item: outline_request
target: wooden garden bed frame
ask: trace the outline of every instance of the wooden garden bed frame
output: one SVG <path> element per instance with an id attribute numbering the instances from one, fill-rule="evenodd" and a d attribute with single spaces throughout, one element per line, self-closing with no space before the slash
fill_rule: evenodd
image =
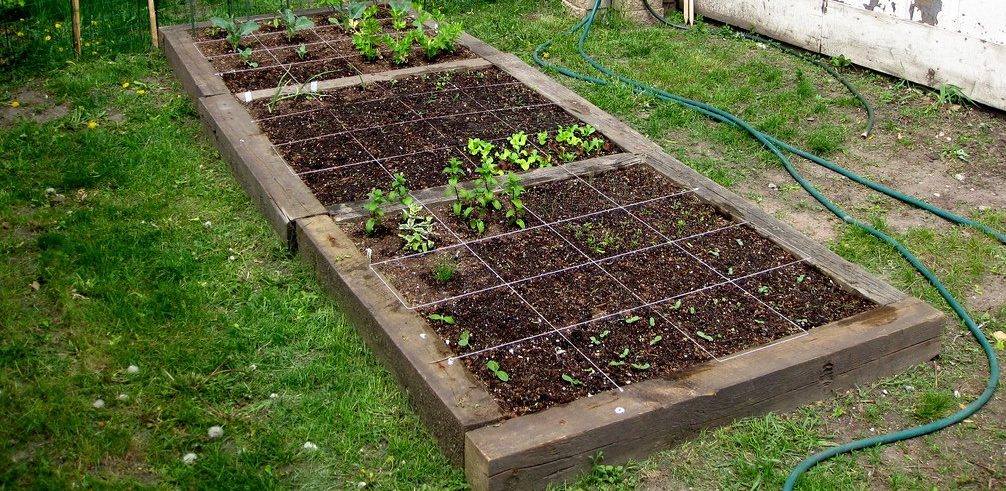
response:
<path id="1" fill-rule="evenodd" d="M 747 416 L 790 409 L 880 377 L 895 374 L 937 355 L 945 316 L 922 301 L 909 297 L 807 238 L 750 203 L 680 163 L 642 135 L 513 55 L 503 53 L 465 33 L 460 42 L 480 58 L 320 82 L 320 90 L 441 71 L 496 66 L 604 134 L 626 152 L 566 165 L 574 173 L 587 173 L 639 163 L 653 167 L 735 218 L 744 221 L 786 249 L 831 276 L 835 282 L 879 304 L 876 309 L 811 330 L 805 335 L 719 362 L 708 362 L 676 380 L 652 379 L 531 414 L 507 419 L 485 388 L 459 363 L 442 362 L 452 355 L 416 312 L 406 309 L 370 268 L 367 256 L 356 247 L 337 222 L 359 216 L 358 205 L 323 206 L 278 155 L 235 94 L 231 94 L 205 58 L 196 50 L 187 25 L 161 28 L 161 46 L 186 91 L 195 99 L 203 124 L 240 183 L 282 239 L 315 269 L 320 279 L 350 317 L 364 339 L 405 388 L 414 407 L 452 461 L 462 465 L 474 490 L 532 489 L 573 477 L 590 469 L 591 457 L 602 450 L 608 463 L 616 463 L 645 456 L 706 429 Z M 569 176 L 552 168 L 525 174 L 525 183 L 543 182 Z M 274 91 L 256 91 L 251 98 L 270 97 Z M 434 200 L 439 190 L 419 191 Z"/>

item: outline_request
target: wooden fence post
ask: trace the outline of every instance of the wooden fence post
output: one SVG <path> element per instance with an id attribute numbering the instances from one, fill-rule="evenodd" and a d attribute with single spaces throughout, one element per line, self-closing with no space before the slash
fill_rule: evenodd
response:
<path id="1" fill-rule="evenodd" d="M 149 15 L 150 28 L 150 32 L 152 40 L 152 44 L 155 49 L 159 47 L 159 43 L 157 31 L 157 26 L 156 11 L 155 0 L 148 0 L 147 3 Z"/>
<path id="2" fill-rule="evenodd" d="M 79 0 L 71 0 L 72 10 L 72 25 L 74 49 L 77 56 L 80 56 L 81 52 L 81 25 L 80 2 Z"/>

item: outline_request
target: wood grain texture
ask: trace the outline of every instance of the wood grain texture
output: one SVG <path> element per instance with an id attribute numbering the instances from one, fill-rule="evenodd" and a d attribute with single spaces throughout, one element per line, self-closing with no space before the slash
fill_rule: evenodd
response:
<path id="1" fill-rule="evenodd" d="M 293 250 L 296 246 L 293 220 L 328 213 L 325 208 L 301 180 L 294 174 L 251 118 L 245 108 L 229 94 L 199 99 L 198 109 L 204 123 L 204 127 L 231 168 L 236 178 L 284 242 Z"/>
<path id="2" fill-rule="evenodd" d="M 200 98 L 231 93 L 223 81 L 216 73 L 209 61 L 198 51 L 188 30 L 185 26 L 172 26 L 159 28 L 160 39 L 159 43 L 173 71 L 185 90 L 197 102 Z"/>
<path id="3" fill-rule="evenodd" d="M 296 221 L 300 257 L 314 268 L 321 282 L 353 321 L 354 326 L 377 356 L 394 375 L 407 392 L 413 406 L 451 460 L 459 465 L 462 461 L 464 436 L 467 431 L 497 422 L 502 418 L 499 407 L 480 383 L 476 382 L 461 363 L 437 362 L 452 355 L 440 339 L 415 312 L 405 308 L 384 285 L 369 267 L 367 259 L 329 216 L 316 216 Z"/>
<path id="4" fill-rule="evenodd" d="M 893 374 L 938 355 L 939 339 L 946 317 L 918 299 L 907 300 L 815 329 L 810 334 L 720 363 L 710 362 L 679 380 L 653 379 L 626 387 L 624 392 L 610 391 L 565 405 L 472 431 L 466 437 L 466 475 L 475 491 L 509 489 L 540 489 L 542 481 L 557 482 L 590 470 L 590 457 L 603 450 L 606 463 L 615 464 L 642 457 L 705 429 L 721 425 L 742 417 L 795 407 L 878 377 Z"/>

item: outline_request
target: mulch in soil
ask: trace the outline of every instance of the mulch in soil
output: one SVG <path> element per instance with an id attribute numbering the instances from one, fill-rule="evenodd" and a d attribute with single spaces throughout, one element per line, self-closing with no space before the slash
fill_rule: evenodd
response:
<path id="1" fill-rule="evenodd" d="M 606 378 L 576 351 L 574 347 L 559 334 L 550 334 L 535 339 L 464 358 L 464 362 L 468 369 L 480 379 L 508 416 L 515 416 L 539 411 L 549 407 L 566 403 L 613 388 Z M 486 367 L 489 361 L 497 362 L 500 370 L 506 372 L 509 382 L 503 382 Z M 563 379 L 565 374 L 571 381 Z"/>
<path id="2" fill-rule="evenodd" d="M 798 263 L 744 279 L 738 282 L 739 286 L 751 293 L 783 315 L 802 327 L 808 329 L 846 318 L 876 308 L 875 303 L 841 287 L 829 277 L 811 266 L 803 263 Z"/>
<path id="3" fill-rule="evenodd" d="M 722 357 L 767 344 L 790 335 L 802 333 L 802 329 L 776 313 L 752 296 L 735 286 L 727 284 L 689 295 L 677 300 L 665 302 L 656 306 L 655 310 L 673 322 L 713 356 Z"/>
<path id="4" fill-rule="evenodd" d="M 620 385 L 627 385 L 654 377 L 682 375 L 689 368 L 712 359 L 711 355 L 656 311 L 650 308 L 643 308 L 574 328 L 565 332 L 567 338 Z"/>

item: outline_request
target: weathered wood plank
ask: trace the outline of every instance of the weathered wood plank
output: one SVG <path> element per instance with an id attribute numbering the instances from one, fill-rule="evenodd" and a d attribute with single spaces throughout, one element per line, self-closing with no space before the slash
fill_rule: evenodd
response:
<path id="1" fill-rule="evenodd" d="M 415 409 L 451 460 L 460 464 L 463 458 L 463 439 L 467 431 L 494 423 L 502 418 L 499 407 L 482 386 L 474 380 L 461 363 L 449 364 L 437 361 L 452 356 L 440 339 L 415 312 L 405 308 L 384 285 L 368 265 L 367 260 L 329 216 L 318 216 L 297 220 L 297 229 L 300 257 L 315 268 L 322 283 L 351 319 L 363 338 L 406 390 Z"/>
<path id="2" fill-rule="evenodd" d="M 794 407 L 845 389 L 857 383 L 895 373 L 937 355 L 945 316 L 916 298 L 907 300 L 813 330 L 807 335 L 720 363 L 710 363 L 679 380 L 651 380 L 627 387 L 624 392 L 611 391 L 565 405 L 469 432 L 466 438 L 466 474 L 474 490 L 538 489 L 543 481 L 556 482 L 590 469 L 590 457 L 602 449 L 607 462 L 618 463 L 645 455 L 712 426 L 724 424 L 741 417 Z"/>
<path id="3" fill-rule="evenodd" d="M 181 26 L 160 27 L 160 44 L 170 65 L 186 91 L 195 101 L 200 98 L 223 94 L 229 94 L 229 90 L 210 64 L 196 48 L 188 31 Z"/>
<path id="4" fill-rule="evenodd" d="M 467 69 L 482 69 L 492 67 L 492 63 L 480 58 L 470 58 L 414 67 L 410 67 L 384 72 L 366 74 L 319 81 L 316 86 L 319 91 L 328 90 L 393 80 L 414 76 Z M 302 86 L 287 86 L 276 89 L 264 89 L 237 94 L 240 99 L 246 101 L 250 98 L 252 100 L 269 99 L 273 97 L 294 94 L 308 89 Z"/>
<path id="5" fill-rule="evenodd" d="M 326 209 L 300 179 L 294 174 L 251 118 L 245 108 L 229 94 L 200 98 L 198 108 L 206 129 L 224 158 L 229 163 L 236 178 L 282 239 L 292 249 L 296 248 L 293 220 L 327 213 Z"/>
<path id="6" fill-rule="evenodd" d="M 570 173 L 578 175 L 590 175 L 601 172 L 621 168 L 640 163 L 642 159 L 634 154 L 620 153 L 585 160 L 557 166 L 532 170 L 520 175 L 522 186 L 527 187 L 564 179 L 569 177 Z M 368 215 L 364 207 L 365 201 L 360 201 L 333 205 L 328 208 L 330 213 L 338 221 L 355 219 Z M 413 192 L 413 196 L 422 203 L 430 205 L 452 201 L 456 198 L 447 194 L 448 187 L 444 185 Z M 470 189 L 475 185 L 471 181 L 459 184 L 462 187 Z M 395 211 L 405 208 L 401 206 L 386 207 L 386 211 Z"/>

